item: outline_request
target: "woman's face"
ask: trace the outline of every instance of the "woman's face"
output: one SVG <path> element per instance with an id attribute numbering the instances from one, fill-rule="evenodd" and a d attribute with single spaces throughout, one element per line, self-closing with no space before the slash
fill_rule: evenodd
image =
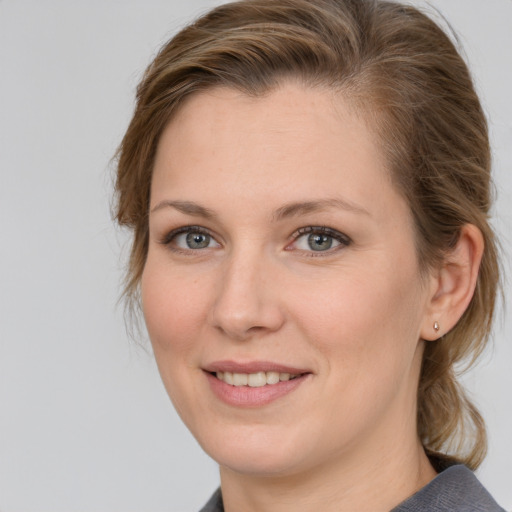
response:
<path id="1" fill-rule="evenodd" d="M 372 133 L 338 93 L 287 83 L 264 97 L 252 98 L 230 89 L 218 88 L 191 96 L 162 134 L 157 153 L 151 191 L 149 251 L 142 279 L 143 310 L 162 380 L 179 414 L 206 451 L 223 466 L 247 474 L 292 474 L 326 464 L 372 455 L 415 434 L 416 394 L 422 351 L 421 333 L 428 322 L 429 280 L 420 279 L 410 210 L 392 183 Z"/>

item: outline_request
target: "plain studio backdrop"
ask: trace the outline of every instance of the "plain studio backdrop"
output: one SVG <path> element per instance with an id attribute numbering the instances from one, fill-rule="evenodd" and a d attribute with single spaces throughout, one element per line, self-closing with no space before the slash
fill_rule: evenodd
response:
<path id="1" fill-rule="evenodd" d="M 218 484 L 217 466 L 201 450 L 177 417 L 161 384 L 151 352 L 146 353 L 126 337 L 122 308 L 116 305 L 119 296 L 121 272 L 126 251 L 126 234 L 115 229 L 110 217 L 111 177 L 109 162 L 129 122 L 134 103 L 134 91 L 144 69 L 161 44 L 187 22 L 218 2 L 211 0 L 87 0 L 0 0 L 0 508 L 1 512 L 156 511 L 197 511 Z M 498 198 L 493 221 L 503 241 L 505 261 L 511 252 L 512 214 L 512 0 L 438 0 L 433 2 L 458 32 L 490 120 Z M 496 326 L 494 346 L 465 380 L 487 420 L 490 439 L 489 457 L 477 474 L 502 505 L 512 510 L 512 344 L 512 318 L 510 305 L 503 310 L 504 320 Z M 504 289 L 512 301 L 510 283 Z"/>

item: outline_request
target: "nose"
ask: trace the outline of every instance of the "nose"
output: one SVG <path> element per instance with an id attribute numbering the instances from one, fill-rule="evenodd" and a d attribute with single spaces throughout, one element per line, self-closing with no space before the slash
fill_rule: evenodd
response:
<path id="1" fill-rule="evenodd" d="M 260 254 L 250 254 L 239 252 L 224 262 L 223 269 L 219 274 L 217 285 L 217 292 L 211 312 L 211 320 L 215 328 L 231 339 L 242 341 L 258 335 L 262 336 L 279 330 L 285 321 L 285 316 L 281 303 L 275 269 L 271 262 Z"/>

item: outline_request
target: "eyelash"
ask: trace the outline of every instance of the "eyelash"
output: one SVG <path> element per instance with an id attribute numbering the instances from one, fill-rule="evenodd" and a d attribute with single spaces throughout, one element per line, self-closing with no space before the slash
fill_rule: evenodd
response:
<path id="1" fill-rule="evenodd" d="M 173 245 L 173 243 L 180 234 L 197 234 L 204 235 L 209 237 L 216 242 L 216 239 L 211 234 L 208 230 L 200 226 L 192 225 L 186 225 L 173 230 L 166 234 L 159 242 L 163 245 L 167 246 L 173 251 L 179 253 L 189 254 L 192 252 L 200 251 L 200 249 L 184 249 Z"/>
<path id="2" fill-rule="evenodd" d="M 324 235 L 329 237 L 338 242 L 339 246 L 322 251 L 310 251 L 304 250 L 303 253 L 306 253 L 308 257 L 319 257 L 332 255 L 335 252 L 351 245 L 352 241 L 348 236 L 334 229 L 324 226 L 309 226 L 298 229 L 292 236 L 292 241 L 290 245 L 297 244 L 297 241 L 302 237 L 306 235 Z"/>
<path id="3" fill-rule="evenodd" d="M 310 257 L 319 257 L 330 254 L 350 245 L 352 241 L 348 236 L 334 229 L 324 226 L 309 226 L 298 229 L 290 238 L 293 240 L 286 246 L 285 250 L 293 250 L 288 248 L 306 235 L 324 235 L 338 242 L 339 246 L 322 251 L 305 250 L 297 249 L 303 253 L 305 253 Z M 210 231 L 200 226 L 190 225 L 180 227 L 169 232 L 158 242 L 168 247 L 174 252 L 181 253 L 190 255 L 191 252 L 198 252 L 203 249 L 185 249 L 172 245 L 173 243 L 180 234 L 196 234 L 205 235 L 209 237 L 217 243 L 217 241 Z"/>

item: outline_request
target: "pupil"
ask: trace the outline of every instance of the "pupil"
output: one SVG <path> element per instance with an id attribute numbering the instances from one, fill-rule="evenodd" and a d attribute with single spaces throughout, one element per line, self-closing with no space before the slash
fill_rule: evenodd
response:
<path id="1" fill-rule="evenodd" d="M 188 233 L 186 239 L 187 244 L 190 248 L 197 249 L 204 248 L 208 246 L 210 241 L 210 236 L 198 233 Z"/>
<path id="2" fill-rule="evenodd" d="M 308 238 L 308 243 L 311 249 L 317 251 L 322 251 L 330 249 L 332 245 L 332 237 L 326 235 L 318 234 L 311 234 Z"/>

